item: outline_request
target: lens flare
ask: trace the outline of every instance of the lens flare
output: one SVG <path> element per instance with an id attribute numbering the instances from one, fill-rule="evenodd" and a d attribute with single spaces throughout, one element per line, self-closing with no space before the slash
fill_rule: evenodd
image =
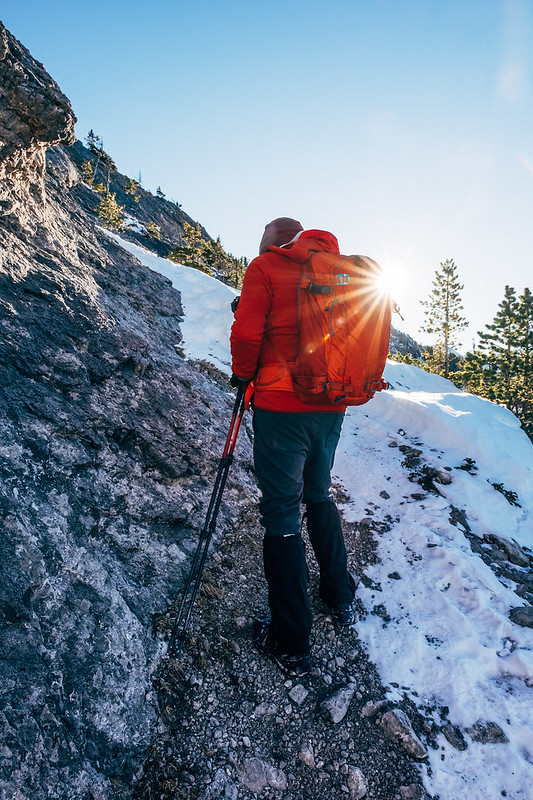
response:
<path id="1" fill-rule="evenodd" d="M 396 299 L 399 292 L 401 295 L 402 283 L 400 273 L 388 267 L 382 267 L 382 271 L 376 280 L 376 289 L 382 293 L 388 293 L 392 299 Z"/>

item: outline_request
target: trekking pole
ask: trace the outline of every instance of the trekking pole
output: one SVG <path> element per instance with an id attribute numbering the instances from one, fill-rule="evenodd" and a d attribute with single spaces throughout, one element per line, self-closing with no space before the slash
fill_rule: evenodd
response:
<path id="1" fill-rule="evenodd" d="M 220 506 L 226 481 L 233 458 L 233 454 L 245 408 L 245 392 L 241 385 L 238 389 L 223 453 L 219 463 L 218 469 L 204 524 L 186 583 L 173 627 L 168 648 L 168 657 L 175 658 L 180 654 L 187 632 L 194 603 L 199 587 L 212 536 L 216 526 L 216 520 Z"/>

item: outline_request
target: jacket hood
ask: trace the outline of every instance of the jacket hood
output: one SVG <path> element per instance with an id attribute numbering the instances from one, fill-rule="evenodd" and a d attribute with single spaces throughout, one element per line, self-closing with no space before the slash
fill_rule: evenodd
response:
<path id="1" fill-rule="evenodd" d="M 299 235 L 297 240 L 288 246 L 282 247 L 270 246 L 267 252 L 272 252 L 299 262 L 303 262 L 307 261 L 312 253 L 322 251 L 339 253 L 339 245 L 337 239 L 331 232 L 313 229 L 302 231 Z"/>
<path id="2" fill-rule="evenodd" d="M 291 218 L 285 217 L 279 217 L 266 225 L 264 233 L 260 243 L 259 250 L 260 255 L 266 252 L 270 246 L 276 246 L 280 247 L 287 244 L 293 240 L 297 234 L 301 233 L 304 229 L 300 222 Z"/>

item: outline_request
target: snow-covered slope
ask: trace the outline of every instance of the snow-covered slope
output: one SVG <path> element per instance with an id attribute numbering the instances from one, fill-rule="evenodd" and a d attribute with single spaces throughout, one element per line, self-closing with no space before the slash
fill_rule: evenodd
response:
<path id="1" fill-rule="evenodd" d="M 466 749 L 460 750 L 440 734 L 424 771 L 427 790 L 444 800 L 513 798 L 530 799 L 533 783 L 533 630 L 510 621 L 510 609 L 529 605 L 517 592 L 523 578 L 531 580 L 531 564 L 519 565 L 533 544 L 533 446 L 509 410 L 457 390 L 452 383 L 412 366 L 389 362 L 385 374 L 392 388 L 376 396 L 371 403 L 348 411 L 334 469 L 335 477 L 349 498 L 342 511 L 348 521 L 371 517 L 378 525 L 380 563 L 366 568 L 366 580 L 359 585 L 358 598 L 368 612 L 356 628 L 391 695 L 406 695 L 441 727 L 444 721 L 461 729 Z M 120 243 L 149 267 L 166 275 L 182 293 L 184 349 L 188 357 L 208 360 L 230 374 L 229 335 L 232 319 L 230 303 L 236 292 L 200 272 L 176 265 L 120 239 Z M 508 563 L 512 542 L 516 542 L 513 566 Z"/>
<path id="2" fill-rule="evenodd" d="M 509 609 L 525 604 L 515 593 L 516 583 L 501 576 L 500 580 L 470 544 L 483 546 L 488 534 L 531 547 L 533 540 L 533 447 L 511 412 L 484 400 L 458 391 L 451 383 L 414 367 L 388 362 L 386 378 L 397 388 L 378 395 L 369 405 L 348 413 L 334 469 L 351 499 L 343 511 L 346 518 L 361 519 L 369 509 L 375 520 L 391 518 L 390 530 L 382 535 L 379 550 L 382 562 L 365 570 L 373 585 L 357 592 L 367 611 L 383 603 L 386 613 L 368 615 L 357 629 L 384 682 L 398 684 L 417 705 L 435 708 L 435 722 L 442 724 L 439 711 L 448 706 L 447 720 L 464 731 L 480 721 L 497 723 L 509 740 L 506 744 L 468 742 L 468 750 L 458 751 L 441 735 L 440 749 L 429 754 L 433 774 L 426 787 L 443 799 L 502 797 L 529 798 L 533 781 L 533 630 L 516 625 L 509 619 Z M 451 483 L 432 482 L 438 493 L 426 491 L 417 483 L 433 471 Z M 508 495 L 521 506 L 513 505 L 493 484 L 518 495 Z M 465 458 L 476 462 L 466 471 Z"/>

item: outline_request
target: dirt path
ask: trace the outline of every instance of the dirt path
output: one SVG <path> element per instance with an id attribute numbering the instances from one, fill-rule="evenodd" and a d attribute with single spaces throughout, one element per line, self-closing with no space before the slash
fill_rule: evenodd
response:
<path id="1" fill-rule="evenodd" d="M 251 618 L 266 612 L 266 591 L 261 562 L 261 534 L 255 508 L 243 508 L 234 530 L 224 533 L 217 551 L 210 557 L 193 617 L 189 640 L 179 660 L 162 662 L 156 683 L 161 711 L 160 733 L 154 744 L 136 789 L 137 800 L 180 800 L 184 798 L 250 800 L 257 797 L 290 800 L 327 800 L 340 797 L 385 800 L 425 798 L 419 768 L 404 747 L 387 737 L 378 723 L 390 704 L 370 705 L 385 700 L 385 690 L 358 640 L 356 627 L 337 633 L 317 595 L 318 575 L 308 542 L 307 547 L 310 576 L 309 591 L 315 614 L 313 656 L 317 670 L 302 679 L 287 679 L 276 666 L 257 653 L 251 639 Z M 357 525 L 344 523 L 350 566 L 364 581 L 364 566 L 376 560 L 376 536 L 387 527 L 368 519 Z M 324 713 L 321 703 L 339 691 L 353 695 L 342 720 L 336 723 Z M 424 721 L 407 702 L 401 705 L 422 737 Z"/>

